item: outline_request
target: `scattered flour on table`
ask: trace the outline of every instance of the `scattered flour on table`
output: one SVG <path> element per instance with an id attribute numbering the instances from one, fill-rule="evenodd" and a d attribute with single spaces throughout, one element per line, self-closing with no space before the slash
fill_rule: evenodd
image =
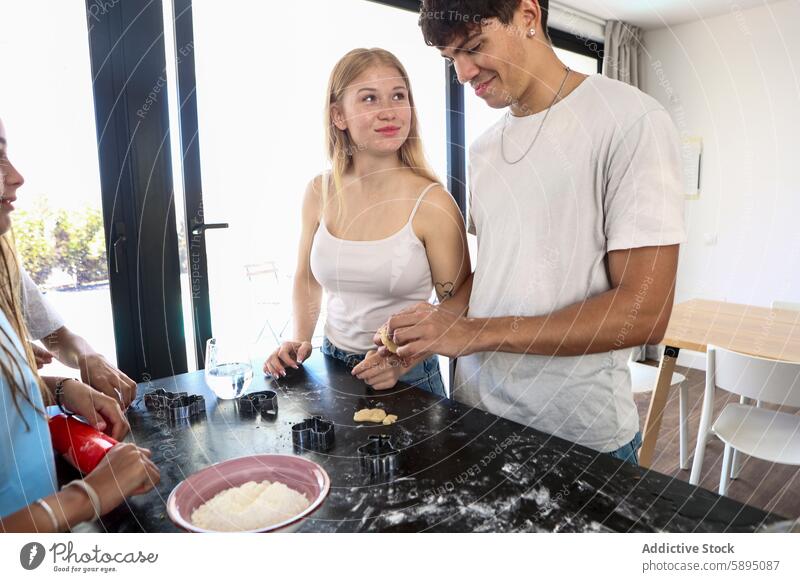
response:
<path id="1" fill-rule="evenodd" d="M 245 531 L 265 528 L 294 517 L 310 506 L 310 502 L 306 496 L 278 482 L 272 483 L 266 480 L 259 483 L 251 481 L 240 486 L 227 489 L 219 493 L 193 511 L 191 521 L 194 525 L 203 529 L 217 531 Z"/>

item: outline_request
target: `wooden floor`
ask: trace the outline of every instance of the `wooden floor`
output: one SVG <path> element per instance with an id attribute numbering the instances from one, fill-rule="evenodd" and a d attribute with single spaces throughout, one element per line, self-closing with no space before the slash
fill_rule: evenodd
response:
<path id="1" fill-rule="evenodd" d="M 789 518 L 797 518 L 800 514 L 800 467 L 774 464 L 750 457 L 743 457 L 742 468 L 738 478 L 730 482 L 728 496 L 744 503 L 770 511 Z M 660 472 L 688 482 L 691 470 L 679 470 L 678 389 L 673 388 L 665 411 L 661 430 L 655 451 L 652 468 Z M 700 370 L 680 368 L 675 370 L 686 376 L 689 389 L 689 443 L 690 449 L 689 468 L 693 459 L 704 389 L 705 373 Z M 718 489 L 724 445 L 715 437 L 707 446 L 700 485 L 716 492 Z M 641 427 L 644 425 L 651 393 L 633 394 L 639 411 Z M 727 402 L 738 402 L 738 397 L 718 389 L 715 404 L 715 418 Z"/>

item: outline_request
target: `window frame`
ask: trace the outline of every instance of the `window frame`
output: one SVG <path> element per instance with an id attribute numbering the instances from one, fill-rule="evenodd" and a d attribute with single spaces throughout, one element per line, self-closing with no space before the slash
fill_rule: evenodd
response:
<path id="1" fill-rule="evenodd" d="M 550 27 L 548 30 L 553 46 L 565 50 L 589 57 L 594 58 L 597 62 L 597 73 L 602 75 L 604 50 L 604 43 L 580 36 L 555 28 Z"/>

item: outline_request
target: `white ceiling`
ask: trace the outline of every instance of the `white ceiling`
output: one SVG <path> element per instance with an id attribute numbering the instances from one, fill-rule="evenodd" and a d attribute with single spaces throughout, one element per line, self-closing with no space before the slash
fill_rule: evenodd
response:
<path id="1" fill-rule="evenodd" d="M 571 7 L 604 20 L 620 20 L 647 29 L 660 28 L 719 15 L 733 13 L 757 6 L 761 6 L 773 3 L 779 0 L 565 0 L 559 0 L 552 3 L 567 7 Z"/>

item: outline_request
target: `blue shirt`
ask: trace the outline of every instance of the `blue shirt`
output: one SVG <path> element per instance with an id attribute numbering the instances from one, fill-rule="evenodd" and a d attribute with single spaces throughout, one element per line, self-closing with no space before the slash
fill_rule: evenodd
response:
<path id="1" fill-rule="evenodd" d="M 0 516 L 7 516 L 56 491 L 57 484 L 52 444 L 47 419 L 18 393 L 17 398 L 18 410 L 14 403 L 8 380 L 0 373 Z M 45 409 L 38 383 L 24 355 L 24 349 L 17 335 L 2 310 L 0 310 L 0 344 L 11 353 L 18 366 L 9 361 L 4 362 L 15 376 L 17 386 L 27 393 L 30 399 L 40 411 Z M 0 350 L 0 358 L 8 359 L 5 350 Z"/>

